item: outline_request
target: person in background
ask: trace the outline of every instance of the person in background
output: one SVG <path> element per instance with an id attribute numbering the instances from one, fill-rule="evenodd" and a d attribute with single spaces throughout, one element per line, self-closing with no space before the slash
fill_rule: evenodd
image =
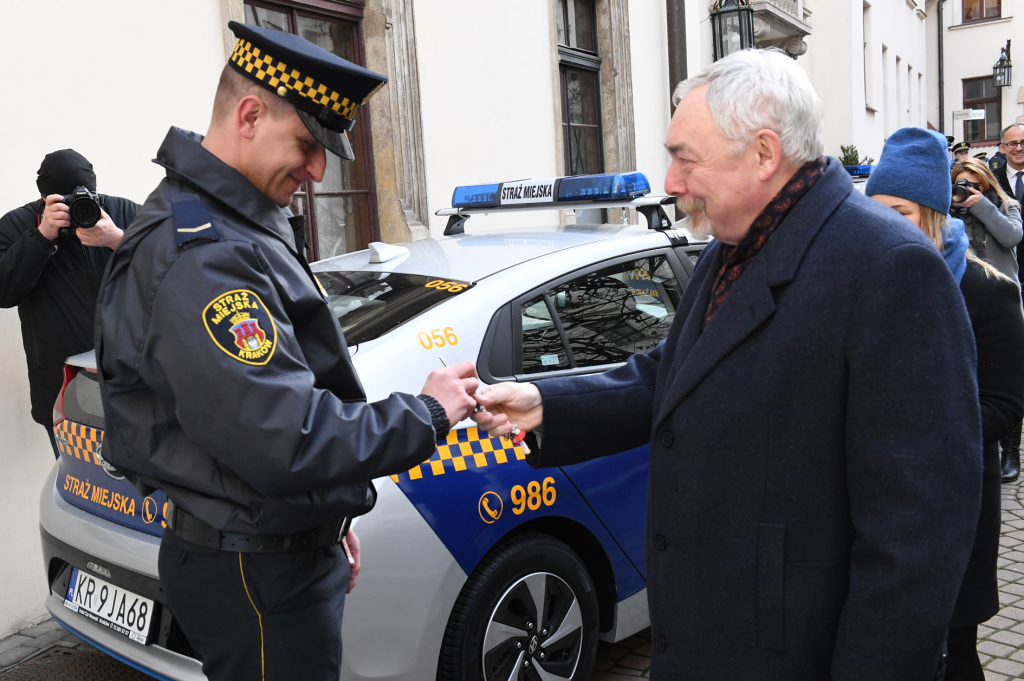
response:
<path id="1" fill-rule="evenodd" d="M 46 429 L 55 456 L 60 457 L 52 429 L 54 403 L 62 385 L 64 361 L 67 357 L 93 349 L 95 309 L 101 279 L 107 262 L 139 208 L 133 201 L 113 196 L 98 195 L 103 208 L 99 220 L 92 228 L 72 230 L 68 206 L 62 200 L 79 186 L 95 193 L 97 185 L 92 163 L 72 148 L 48 153 L 40 165 L 36 183 L 41 197 L 9 212 L 0 219 L 0 308 L 18 307 L 28 370 L 32 418 Z"/>
<path id="2" fill-rule="evenodd" d="M 958 162 L 969 157 L 970 145 L 966 142 L 961 141 L 952 146 L 953 162 Z"/>
<path id="3" fill-rule="evenodd" d="M 949 186 L 945 181 L 946 157 L 942 135 L 919 128 L 904 128 L 889 136 L 878 164 L 864 188 L 867 195 L 899 212 L 920 228 L 942 254 L 959 286 L 970 318 L 977 352 L 977 378 L 984 445 L 982 506 L 972 552 L 952 617 L 947 641 L 949 654 L 945 681 L 984 681 L 985 677 L 976 649 L 978 625 L 997 614 L 999 607 L 996 573 L 1000 533 L 1000 484 L 999 441 L 1015 428 L 1019 438 L 1021 418 L 1024 414 L 1024 325 L 1018 284 L 975 255 L 968 247 L 968 239 L 962 221 L 945 215 L 950 202 Z M 978 162 L 969 159 L 963 163 L 971 167 Z"/>
<path id="4" fill-rule="evenodd" d="M 1001 134 L 1000 152 L 1005 156 L 1005 162 L 999 171 L 994 171 L 1000 185 L 1008 196 L 1012 197 L 1019 203 L 1024 203 L 1024 123 L 1015 123 L 1006 127 Z"/>
<path id="5" fill-rule="evenodd" d="M 972 250 L 979 257 L 1019 285 L 1018 266 L 1015 249 L 1024 235 L 1019 204 L 1005 193 L 986 163 L 969 158 L 956 162 L 951 171 L 952 183 L 966 188 L 969 193 L 964 201 L 952 204 L 951 211 L 953 216 L 963 220 Z"/>
<path id="6" fill-rule="evenodd" d="M 965 201 L 953 204 L 951 210 L 954 216 L 963 219 L 973 252 L 1016 283 L 1020 288 L 1016 250 L 1023 234 L 1020 204 L 1006 194 L 986 163 L 975 159 L 966 159 L 955 164 L 952 170 L 952 183 L 963 182 L 970 193 Z M 1003 482 L 1013 482 L 1018 479 L 1020 466 L 1021 423 L 1018 422 L 1010 434 L 1001 441 L 1001 465 Z"/>

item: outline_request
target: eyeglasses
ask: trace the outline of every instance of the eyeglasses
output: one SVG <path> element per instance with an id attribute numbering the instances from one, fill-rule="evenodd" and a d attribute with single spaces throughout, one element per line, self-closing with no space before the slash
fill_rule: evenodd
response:
<path id="1" fill-rule="evenodd" d="M 1009 149 L 1024 148 L 1024 141 L 1013 141 L 1009 142 L 1001 143 Z"/>

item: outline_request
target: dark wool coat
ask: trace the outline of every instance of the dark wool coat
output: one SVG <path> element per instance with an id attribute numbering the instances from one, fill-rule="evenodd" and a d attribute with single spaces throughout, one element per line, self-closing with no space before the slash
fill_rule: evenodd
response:
<path id="1" fill-rule="evenodd" d="M 973 626 L 989 619 L 999 611 L 997 568 L 1001 522 L 1001 476 L 999 440 L 1010 435 L 1013 428 L 1018 427 L 1024 414 L 1024 317 L 1020 313 L 1020 291 L 1014 282 L 1002 277 L 987 274 L 982 265 L 969 261 L 960 285 L 975 337 L 978 361 L 977 371 L 984 443 L 984 467 L 981 511 L 972 552 L 951 623 L 951 627 Z"/>
<path id="2" fill-rule="evenodd" d="M 825 174 L 797 204 L 743 274 L 703 334 L 701 322 L 723 247 L 711 245 L 689 284 L 667 339 L 655 349 L 606 374 L 539 381 L 545 413 L 542 446 L 532 462 L 541 466 L 566 465 L 651 442 L 646 553 L 653 649 L 652 678 L 657 680 L 860 681 L 931 681 L 936 673 L 946 631 L 970 553 L 980 507 L 982 446 L 973 336 L 961 293 L 935 247 L 909 221 L 856 191 L 837 159 L 830 159 Z"/>
<path id="3" fill-rule="evenodd" d="M 113 252 L 109 247 L 85 247 L 76 239 L 60 236 L 51 243 L 38 230 L 39 200 L 11 211 L 0 218 L 0 308 L 18 307 L 27 362 L 33 420 L 52 427 L 54 403 L 62 385 L 64 360 L 68 357 L 92 349 L 97 296 L 104 269 Z M 139 207 L 135 202 L 112 196 L 103 196 L 104 208 L 116 226 L 124 230 L 130 225 Z"/>

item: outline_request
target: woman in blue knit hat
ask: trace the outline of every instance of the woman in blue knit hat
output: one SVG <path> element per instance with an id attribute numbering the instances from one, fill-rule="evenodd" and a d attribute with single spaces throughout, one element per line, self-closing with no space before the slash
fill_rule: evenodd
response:
<path id="1" fill-rule="evenodd" d="M 921 128 L 902 128 L 888 138 L 878 164 L 866 183 L 865 194 L 896 210 L 920 228 L 944 256 L 954 278 L 958 281 L 974 331 L 977 354 L 977 373 L 984 446 L 984 459 L 982 505 L 973 549 L 949 627 L 946 681 L 985 680 L 976 647 L 978 625 L 998 613 L 997 562 L 1000 532 L 1000 478 L 999 439 L 1006 437 L 1024 413 L 1024 318 L 1021 314 L 1020 288 L 970 251 L 963 222 L 948 215 L 951 203 L 951 187 L 946 139 L 940 134 Z"/>

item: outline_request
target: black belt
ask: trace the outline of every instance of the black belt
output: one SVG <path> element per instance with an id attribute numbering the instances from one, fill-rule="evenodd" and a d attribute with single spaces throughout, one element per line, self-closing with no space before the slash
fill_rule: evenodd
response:
<path id="1" fill-rule="evenodd" d="M 168 499 L 167 526 L 176 536 L 195 544 L 225 551 L 247 553 L 279 553 L 306 550 L 330 546 L 341 542 L 350 527 L 350 518 L 345 518 L 290 535 L 249 535 L 224 532 L 216 529 L 197 517 L 190 514 L 179 508 Z"/>

